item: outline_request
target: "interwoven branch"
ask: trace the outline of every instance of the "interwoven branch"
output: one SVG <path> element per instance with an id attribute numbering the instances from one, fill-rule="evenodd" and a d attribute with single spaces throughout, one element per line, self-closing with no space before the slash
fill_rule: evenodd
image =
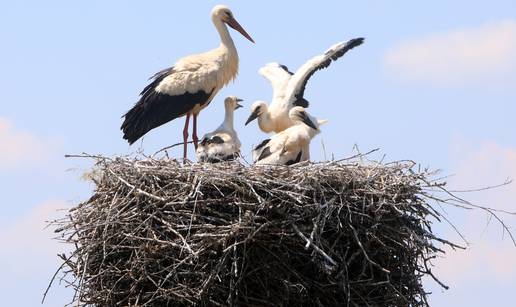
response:
<path id="1" fill-rule="evenodd" d="M 62 239 L 76 247 L 69 257 L 63 255 L 64 263 L 61 271 L 70 273 L 67 278 L 76 291 L 75 303 L 82 306 L 329 306 L 427 306 L 425 291 L 422 286 L 422 277 L 426 275 L 436 278 L 430 270 L 429 260 L 442 252 L 442 245 L 459 246 L 433 235 L 430 220 L 439 219 L 440 215 L 430 204 L 439 199 L 431 192 L 443 189 L 443 183 L 432 181 L 433 173 L 413 171 L 413 163 L 394 163 L 386 165 L 348 161 L 306 164 L 289 167 L 249 167 L 237 163 L 183 165 L 173 160 L 140 160 L 125 158 L 109 159 L 96 156 L 97 167 L 92 176 L 97 187 L 91 198 L 72 209 L 67 217 L 57 222 Z"/>

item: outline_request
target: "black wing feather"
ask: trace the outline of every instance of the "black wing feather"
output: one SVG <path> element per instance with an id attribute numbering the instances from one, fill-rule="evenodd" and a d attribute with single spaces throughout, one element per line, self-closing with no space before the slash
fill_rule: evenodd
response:
<path id="1" fill-rule="evenodd" d="M 258 161 L 262 160 L 266 158 L 272 154 L 271 150 L 270 152 L 270 147 L 265 147 L 263 151 L 261 153 L 257 160 Z"/>
<path id="2" fill-rule="evenodd" d="M 210 139 L 209 144 L 223 144 L 224 142 L 224 141 L 220 136 L 216 136 L 216 135 L 214 136 Z"/>
<path id="3" fill-rule="evenodd" d="M 224 142 L 224 140 L 219 136 L 215 135 L 215 136 L 208 137 L 204 137 L 201 141 L 200 143 L 202 146 L 206 146 L 212 144 L 223 144 Z"/>
<path id="4" fill-rule="evenodd" d="M 302 151 L 300 151 L 294 160 L 290 160 L 285 163 L 285 165 L 292 165 L 300 162 L 302 154 Z"/>
<path id="5" fill-rule="evenodd" d="M 284 65 L 280 64 L 279 67 L 286 71 L 288 74 L 293 75 L 294 75 L 294 73 L 290 71 L 286 65 Z"/>
<path id="6" fill-rule="evenodd" d="M 269 143 L 271 139 L 267 139 L 263 141 L 258 145 L 256 146 L 254 150 L 256 151 L 260 149 Z"/>
<path id="7" fill-rule="evenodd" d="M 141 96 L 145 96 L 147 94 L 152 90 L 156 88 L 161 81 L 174 72 L 172 67 L 161 70 L 148 79 L 153 81 L 152 82 L 144 88 L 140 94 Z"/>
<path id="8" fill-rule="evenodd" d="M 153 81 L 148 85 L 144 89 L 141 93 L 141 99 L 122 117 L 126 117 L 121 127 L 125 138 L 131 145 L 135 142 L 149 131 L 166 123 L 187 113 L 197 104 L 203 104 L 207 103 L 213 91 L 209 93 L 201 90 L 195 93 L 191 93 L 187 92 L 180 95 L 172 96 L 155 91 L 156 87 L 168 76 L 173 73 L 173 68 L 169 68 L 159 72 L 152 77 Z"/>
<path id="9" fill-rule="evenodd" d="M 223 156 L 222 155 L 210 156 L 205 157 L 201 162 L 214 163 L 224 162 L 229 161 L 233 161 L 237 159 L 238 159 L 239 155 L 238 153 L 236 153 L 232 154 Z"/>
<path id="10" fill-rule="evenodd" d="M 305 98 L 301 97 L 298 97 L 296 94 L 296 101 L 292 104 L 295 106 L 299 106 L 304 108 L 308 108 L 309 107 L 309 103 Z"/>
<path id="11" fill-rule="evenodd" d="M 305 89 L 308 81 L 315 72 L 322 69 L 327 68 L 331 63 L 333 61 L 337 60 L 350 50 L 360 45 L 364 42 L 364 38 L 356 38 L 348 41 L 341 49 L 336 52 L 328 59 L 312 69 L 304 80 L 299 92 L 295 95 L 296 99 L 293 105 L 300 105 L 298 106 L 308 107 L 308 102 L 303 98 Z M 324 54 L 327 55 L 333 51 L 330 50 Z M 302 105 L 306 103 L 306 106 Z"/>

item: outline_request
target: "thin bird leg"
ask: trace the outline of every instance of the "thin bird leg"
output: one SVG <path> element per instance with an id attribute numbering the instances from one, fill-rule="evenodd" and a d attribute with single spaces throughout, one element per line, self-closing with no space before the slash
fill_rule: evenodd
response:
<path id="1" fill-rule="evenodd" d="M 183 132 L 184 147 L 184 151 L 183 158 L 185 161 L 187 158 L 187 150 L 188 132 L 189 122 L 190 118 L 190 114 L 187 114 L 186 117 L 185 124 Z"/>
<path id="2" fill-rule="evenodd" d="M 192 137 L 194 144 L 196 150 L 198 146 L 197 123 L 197 118 L 198 114 L 193 114 L 193 133 Z"/>

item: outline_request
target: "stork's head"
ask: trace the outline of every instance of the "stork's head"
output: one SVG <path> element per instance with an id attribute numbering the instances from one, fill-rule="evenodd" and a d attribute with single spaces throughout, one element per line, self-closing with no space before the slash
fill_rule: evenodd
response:
<path id="1" fill-rule="evenodd" d="M 253 103 L 251 107 L 251 113 L 245 124 L 246 125 L 262 115 L 263 113 L 267 111 L 267 103 L 264 101 L 257 101 Z"/>
<path id="2" fill-rule="evenodd" d="M 323 124 L 326 122 L 324 121 L 319 121 L 312 116 L 308 114 L 304 108 L 298 106 L 293 108 L 289 111 L 289 117 L 293 120 L 297 122 L 302 123 L 313 129 L 317 131 L 319 130 L 319 123 Z"/>
<path id="3" fill-rule="evenodd" d="M 230 96 L 226 98 L 225 99 L 224 104 L 225 102 L 225 108 L 228 110 L 235 110 L 239 108 L 244 107 L 238 103 L 243 101 L 244 100 L 234 96 Z"/>
<path id="4" fill-rule="evenodd" d="M 245 37 L 249 40 L 254 43 L 254 41 L 251 37 L 238 22 L 234 17 L 234 16 L 231 10 L 225 5 L 216 5 L 213 9 L 211 15 L 212 13 L 212 18 L 214 21 L 217 20 L 221 21 L 225 23 L 232 28 L 239 32 Z"/>

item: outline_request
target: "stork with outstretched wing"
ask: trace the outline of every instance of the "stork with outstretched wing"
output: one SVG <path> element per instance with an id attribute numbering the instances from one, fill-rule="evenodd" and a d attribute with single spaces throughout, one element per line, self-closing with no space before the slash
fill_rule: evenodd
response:
<path id="1" fill-rule="evenodd" d="M 286 66 L 276 63 L 270 63 L 260 69 L 259 73 L 270 81 L 273 89 L 273 97 L 270 105 L 263 101 L 258 101 L 253 104 L 251 108 L 251 113 L 245 125 L 258 118 L 258 124 L 261 130 L 267 133 L 274 132 L 278 133 L 294 125 L 294 121 L 289 116 L 289 111 L 296 106 L 306 108 L 310 105 L 304 97 L 305 88 L 311 76 L 317 71 L 328 67 L 332 62 L 337 60 L 350 50 L 362 44 L 364 40 L 363 38 L 356 38 L 346 42 L 342 42 L 334 45 L 323 54 L 312 58 L 303 65 L 294 73 L 290 72 Z"/>

